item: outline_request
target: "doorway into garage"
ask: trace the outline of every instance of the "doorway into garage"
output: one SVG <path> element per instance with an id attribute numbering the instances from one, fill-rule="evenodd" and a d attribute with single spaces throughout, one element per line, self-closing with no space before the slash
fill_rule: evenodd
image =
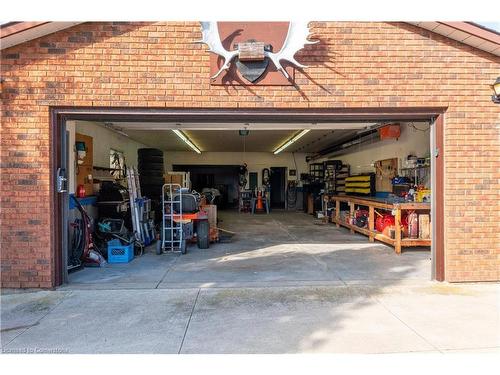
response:
<path id="1" fill-rule="evenodd" d="M 430 247 L 409 249 L 399 258 L 390 248 L 377 240 L 373 246 L 364 235 L 343 226 L 338 227 L 331 221 L 332 207 L 327 204 L 322 207 L 323 197 L 317 203 L 317 196 L 336 195 L 341 191 L 328 191 L 328 186 L 319 188 L 311 165 L 337 160 L 349 161 L 351 169 L 349 176 L 377 173 L 376 162 L 391 159 L 380 150 L 390 150 L 399 161 L 398 172 L 411 171 L 412 166 L 402 163 L 409 155 L 422 159 L 430 156 L 432 127 L 431 118 L 420 114 L 417 118 L 387 118 L 352 121 L 310 122 L 188 122 L 148 121 L 121 117 L 105 118 L 67 118 L 64 124 L 67 131 L 82 135 L 94 134 L 99 141 L 93 151 L 96 160 L 105 163 L 104 158 L 96 153 L 109 156 L 112 149 L 122 155 L 127 166 L 137 164 L 137 149 L 150 148 L 163 150 L 164 172 L 190 172 L 191 187 L 196 189 L 213 188 L 222 191 L 218 227 L 235 234 L 231 243 L 215 244 L 202 253 L 195 248 L 185 259 L 191 264 L 213 264 L 218 271 L 207 275 L 198 282 L 209 282 L 212 275 L 235 272 L 230 268 L 220 270 L 221 266 L 248 264 L 249 259 L 273 260 L 270 264 L 288 264 L 283 269 L 267 270 L 272 273 L 266 276 L 270 283 L 274 280 L 299 281 L 301 272 L 314 274 L 314 267 L 292 272 L 294 261 L 286 262 L 288 248 L 300 244 L 300 256 L 314 259 L 315 250 L 309 246 L 317 241 L 330 256 L 336 252 L 331 246 L 338 245 L 338 240 L 344 241 L 344 249 L 374 252 L 373 264 L 377 264 L 377 251 L 386 251 L 396 263 L 384 266 L 382 270 L 370 269 L 369 263 L 352 278 L 370 274 L 389 277 L 395 276 L 394 270 L 410 270 L 412 266 L 404 262 L 412 257 L 426 266 L 415 270 L 417 277 L 430 278 L 437 257 L 431 255 Z M 238 212 L 242 190 L 249 190 L 257 201 L 258 193 L 250 189 L 250 180 L 256 181 L 258 191 L 268 176 L 270 213 L 266 214 L 265 209 L 255 214 Z M 137 257 L 129 264 L 106 270 L 109 280 L 134 280 L 133 265 L 146 258 Z M 172 271 L 172 279 L 160 279 L 165 282 L 182 282 L 182 278 L 175 280 L 176 271 L 167 264 L 159 267 L 158 258 L 152 255 L 134 276 L 157 267 L 157 275 Z M 396 124 L 400 126 L 400 137 L 391 139 L 380 139 L 380 128 Z M 432 180 L 435 170 L 423 173 L 425 160 L 418 174 L 430 188 L 437 182 Z M 66 280 L 85 283 L 87 279 L 80 275 L 97 270 L 84 269 L 70 274 Z M 242 186 L 235 186 L 237 169 L 246 164 L 246 183 Z M 173 129 L 180 130 L 202 153 L 197 153 L 183 140 L 174 134 Z M 309 131 L 289 144 L 282 152 L 274 152 L 305 130 Z M 257 261 L 253 266 L 258 274 L 267 267 Z M 337 270 L 322 278 L 342 277 L 343 273 Z M 103 130 L 114 135 L 107 139 L 96 133 Z M 223 259 L 222 253 L 237 257 L 238 261 Z M 353 270 L 356 266 L 347 262 L 339 267 Z M 68 207 L 65 212 L 69 222 L 73 218 Z M 102 172 L 107 165 L 94 163 L 91 168 L 102 167 Z M 73 187 L 70 179 L 70 191 L 76 191 L 76 178 Z M 341 202 L 341 211 L 348 211 L 345 204 Z M 245 281 L 259 281 L 247 275 Z M 257 245 L 251 241 L 257 238 L 261 240 Z M 222 281 L 231 282 L 225 274 Z M 357 206 L 356 211 L 363 211 L 363 206 Z M 242 130 L 249 132 L 246 136 L 241 136 Z M 69 243 L 70 232 L 66 241 L 66 250 Z M 416 149 L 406 148 L 413 143 Z M 280 230 L 286 238 L 278 236 Z M 377 198 L 386 199 L 388 194 Z M 337 250 L 337 255 L 346 253 Z"/>

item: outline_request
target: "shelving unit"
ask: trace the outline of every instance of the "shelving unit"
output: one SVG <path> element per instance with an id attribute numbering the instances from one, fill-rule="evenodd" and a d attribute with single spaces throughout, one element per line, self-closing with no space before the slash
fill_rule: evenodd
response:
<path id="1" fill-rule="evenodd" d="M 333 161 L 324 161 L 324 172 L 325 192 L 329 194 L 345 194 L 345 178 L 349 177 L 350 170 L 349 165 L 337 163 Z M 340 166 L 340 169 L 337 168 Z"/>
<path id="2" fill-rule="evenodd" d="M 324 180 L 324 167 L 323 163 L 311 163 L 309 166 L 309 172 L 311 180 L 311 182 L 317 182 L 322 183 Z"/>
<path id="3" fill-rule="evenodd" d="M 337 167 L 336 163 L 328 161 L 323 162 L 324 174 L 325 190 L 326 191 L 324 192 L 334 194 L 336 189 L 335 180 L 336 169 Z"/>
<path id="4" fill-rule="evenodd" d="M 345 195 L 345 180 L 350 174 L 350 166 L 346 164 L 342 164 L 342 169 L 336 171 L 335 178 L 335 193 L 339 195 Z"/>
<path id="5" fill-rule="evenodd" d="M 415 182 L 415 185 L 423 184 L 427 183 L 426 182 L 430 177 L 430 165 L 421 165 L 423 166 L 418 166 L 406 168 L 400 168 L 400 172 L 404 177 L 413 178 Z"/>

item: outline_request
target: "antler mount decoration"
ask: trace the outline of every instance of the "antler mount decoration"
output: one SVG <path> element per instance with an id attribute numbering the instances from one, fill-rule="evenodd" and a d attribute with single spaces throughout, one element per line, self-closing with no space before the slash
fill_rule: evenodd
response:
<path id="1" fill-rule="evenodd" d="M 209 51 L 223 58 L 223 63 L 219 70 L 210 78 L 215 79 L 223 72 L 229 69 L 233 60 L 235 60 L 237 68 L 244 78 L 251 82 L 255 82 L 266 71 L 269 61 L 273 63 L 277 69 L 288 79 L 291 79 L 281 62 L 286 61 L 300 68 L 308 68 L 295 59 L 294 55 L 306 45 L 320 42 L 307 40 L 310 34 L 308 22 L 289 22 L 288 31 L 282 47 L 279 51 L 273 52 L 272 45 L 265 41 L 259 41 L 252 39 L 234 45 L 235 49 L 231 52 L 223 46 L 216 21 L 209 22 L 200 22 L 202 31 L 202 39 L 196 43 L 204 43 L 209 47 Z"/>

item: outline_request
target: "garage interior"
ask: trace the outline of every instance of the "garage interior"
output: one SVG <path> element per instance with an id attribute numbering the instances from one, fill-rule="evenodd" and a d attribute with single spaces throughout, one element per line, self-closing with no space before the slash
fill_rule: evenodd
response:
<path id="1" fill-rule="evenodd" d="M 229 285 L 240 282 L 258 284 L 264 283 L 327 282 L 376 279 L 385 280 L 414 279 L 427 280 L 431 279 L 431 196 L 430 125 L 429 121 L 308 123 L 223 123 L 97 122 L 73 120 L 66 123 L 68 150 L 68 239 L 63 261 L 67 266 L 67 283 L 93 288 L 113 284 L 122 287 L 174 287 L 186 285 Z M 162 184 L 180 184 L 185 194 L 196 191 L 191 231 L 184 229 L 186 252 L 165 233 L 172 215 L 163 222 L 163 209 L 174 201 L 162 192 Z M 141 206 L 140 219 L 134 220 L 131 174 L 135 174 L 143 197 L 136 205 Z M 201 222 L 208 221 L 207 245 L 200 241 Z M 92 234 L 90 253 L 85 235 Z M 89 218 L 84 221 L 80 208 Z M 137 225 L 143 233 L 142 237 L 138 234 Z"/>

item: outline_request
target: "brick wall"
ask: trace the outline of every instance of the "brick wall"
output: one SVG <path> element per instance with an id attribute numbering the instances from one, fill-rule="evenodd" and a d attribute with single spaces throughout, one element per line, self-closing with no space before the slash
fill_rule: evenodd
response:
<path id="1" fill-rule="evenodd" d="M 50 199 L 49 166 L 49 105 L 85 106 L 198 107 L 271 107 L 332 108 L 442 106 L 448 107 L 445 117 L 445 265 L 447 281 L 499 280 L 500 256 L 499 204 L 500 176 L 500 106 L 492 104 L 489 85 L 500 75 L 500 58 L 413 26 L 402 23 L 313 23 L 313 32 L 321 40 L 320 44 L 306 47 L 297 58 L 309 66 L 305 73 L 296 72 L 296 86 L 269 87 L 211 86 L 209 82 L 209 55 L 204 46 L 190 43 L 200 38 L 198 23 L 167 23 L 86 23 L 1 51 L 1 76 L 7 80 L 2 87 L 1 167 L 1 281 L 3 287 L 49 287 L 53 285 L 54 273 L 51 249 L 51 226 L 53 222 Z"/>

